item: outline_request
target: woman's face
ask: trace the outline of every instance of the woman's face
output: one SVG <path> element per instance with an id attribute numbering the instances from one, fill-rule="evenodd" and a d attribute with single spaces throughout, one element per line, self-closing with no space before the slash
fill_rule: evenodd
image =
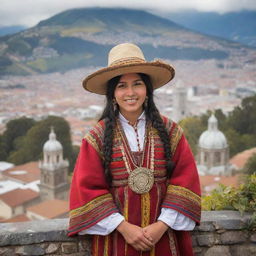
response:
<path id="1" fill-rule="evenodd" d="M 119 107 L 120 112 L 126 117 L 129 116 L 134 115 L 134 117 L 137 117 L 142 113 L 143 109 L 143 104 L 147 95 L 147 91 L 145 83 L 143 81 L 139 75 L 135 73 L 130 73 L 122 75 L 115 89 L 114 93 L 114 97 Z"/>

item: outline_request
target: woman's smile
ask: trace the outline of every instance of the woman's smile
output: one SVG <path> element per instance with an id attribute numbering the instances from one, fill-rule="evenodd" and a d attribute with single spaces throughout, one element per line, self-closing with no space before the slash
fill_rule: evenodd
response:
<path id="1" fill-rule="evenodd" d="M 147 91 L 145 83 L 143 81 L 139 75 L 135 73 L 131 73 L 127 74 L 124 74 L 120 79 L 115 89 L 114 96 L 117 103 L 119 107 L 120 112 L 129 120 L 133 120 L 139 117 L 143 110 L 143 104 L 145 100 L 147 95 Z"/>

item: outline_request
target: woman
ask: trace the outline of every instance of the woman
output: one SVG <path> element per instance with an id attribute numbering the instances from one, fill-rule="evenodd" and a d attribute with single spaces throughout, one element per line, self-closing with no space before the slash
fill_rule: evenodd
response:
<path id="1" fill-rule="evenodd" d="M 195 162 L 188 144 L 180 127 L 175 123 L 160 115 L 153 101 L 153 90 L 162 86 L 174 78 L 174 70 L 170 65 L 157 61 L 147 63 L 140 48 L 133 44 L 126 43 L 115 46 L 109 53 L 108 67 L 101 69 L 90 75 L 83 82 L 84 88 L 91 92 L 106 95 L 107 103 L 99 122 L 84 138 L 77 161 L 72 181 L 70 199 L 70 218 L 69 235 L 82 234 L 93 234 L 92 255 L 123 256 L 154 256 L 193 255 L 190 235 L 188 231 L 193 229 L 200 220 L 200 187 Z"/>

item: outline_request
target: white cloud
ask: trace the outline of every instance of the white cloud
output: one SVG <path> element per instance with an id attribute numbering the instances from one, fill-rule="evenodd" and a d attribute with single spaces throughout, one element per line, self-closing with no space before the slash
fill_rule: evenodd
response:
<path id="1" fill-rule="evenodd" d="M 251 9 L 256 10 L 256 0 L 171 0 L 129 0 L 125 2 L 118 0 L 93 0 L 95 1 L 87 0 L 15 0 L 1 0 L 0 13 L 1 20 L 0 21 L 0 26 L 13 25 L 19 24 L 29 26 L 36 25 L 39 21 L 50 17 L 58 13 L 71 8 L 90 7 L 116 7 L 137 8 L 146 10 L 171 12 L 183 9 L 195 9 L 201 11 L 213 11 L 221 13 L 232 11 L 237 11 L 243 9 Z"/>

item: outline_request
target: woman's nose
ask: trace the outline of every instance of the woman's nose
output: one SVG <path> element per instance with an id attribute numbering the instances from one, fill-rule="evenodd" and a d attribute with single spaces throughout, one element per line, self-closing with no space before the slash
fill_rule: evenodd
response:
<path id="1" fill-rule="evenodd" d="M 134 90 L 133 86 L 128 86 L 127 89 L 127 91 L 126 91 L 128 95 L 133 95 L 134 94 Z"/>

